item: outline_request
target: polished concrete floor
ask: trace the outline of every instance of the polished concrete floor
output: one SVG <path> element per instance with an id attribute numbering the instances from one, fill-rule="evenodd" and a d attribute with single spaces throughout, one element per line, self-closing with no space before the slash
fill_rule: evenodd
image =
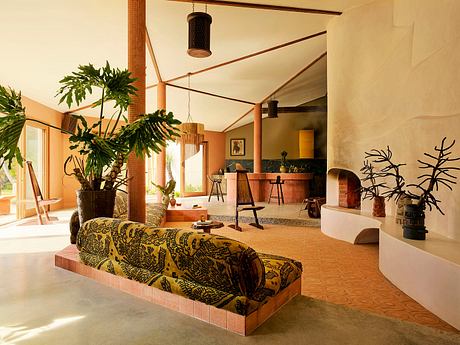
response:
<path id="1" fill-rule="evenodd" d="M 303 296 L 296 299 L 249 337 L 243 338 L 190 318 L 151 304 L 115 290 L 104 287 L 88 279 L 54 267 L 53 253 L 68 245 L 68 224 L 69 210 L 52 214 L 59 219 L 46 226 L 35 225 L 35 219 L 29 219 L 15 227 L 0 228 L 0 326 L 0 344 L 259 344 L 363 344 L 460 344 L 458 335 L 378 316 Z M 321 252 L 333 249 L 338 252 L 352 252 L 358 247 L 350 245 L 341 249 L 342 242 L 330 239 L 326 247 L 319 229 L 309 228 L 286 228 L 281 231 L 279 226 L 269 225 L 263 235 L 259 230 L 245 227 L 243 234 L 223 227 L 222 234 L 245 241 L 259 250 L 282 254 L 297 258 L 303 254 L 309 257 L 323 257 Z M 315 288 L 317 284 L 314 271 L 307 267 L 304 276 L 308 286 Z M 342 259 L 332 263 L 330 256 L 316 264 L 337 265 Z M 344 279 L 343 265 L 339 267 L 334 279 Z M 325 286 L 322 290 L 334 296 L 338 294 Z M 290 235 L 299 239 L 296 243 L 289 239 Z M 312 248 L 317 250 L 314 254 Z"/>
<path id="2" fill-rule="evenodd" d="M 429 328 L 368 314 L 301 296 L 282 308 L 280 312 L 258 329 L 251 336 L 244 338 L 200 321 L 149 303 L 113 289 L 104 287 L 91 280 L 52 266 L 54 254 L 47 252 L 30 254 L 0 255 L 0 274 L 3 278 L 0 291 L 0 344 L 58 345 L 129 344 L 197 344 L 201 345 L 222 344 L 307 344 L 311 345 L 348 344 L 424 344 L 453 345 L 460 341 L 458 336 Z"/>

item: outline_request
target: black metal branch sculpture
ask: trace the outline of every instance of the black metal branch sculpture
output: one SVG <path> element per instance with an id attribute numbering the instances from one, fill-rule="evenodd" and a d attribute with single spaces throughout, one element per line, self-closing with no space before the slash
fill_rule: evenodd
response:
<path id="1" fill-rule="evenodd" d="M 384 164 L 383 168 L 379 171 L 375 173 L 376 177 L 381 178 L 385 178 L 389 177 L 394 178 L 395 182 L 395 186 L 384 191 L 381 195 L 389 200 L 395 197 L 396 202 L 404 195 L 408 195 L 404 189 L 406 183 L 404 177 L 400 173 L 400 167 L 407 165 L 403 163 L 395 163 L 391 160 L 393 155 L 393 154 L 388 145 L 386 150 L 382 149 L 383 150 L 373 149 L 369 152 L 365 152 L 365 159 L 368 160 L 368 159 L 377 164 Z"/>
<path id="2" fill-rule="evenodd" d="M 445 215 L 439 206 L 440 201 L 433 194 L 434 191 L 438 191 L 442 185 L 452 190 L 452 185 L 456 184 L 457 177 L 452 174 L 452 171 L 456 170 L 460 170 L 460 168 L 448 164 L 460 160 L 460 157 L 451 158 L 452 151 L 449 150 L 455 145 L 455 139 L 450 145 L 446 145 L 447 138 L 444 137 L 439 148 L 435 145 L 434 150 L 437 152 L 437 156 L 429 153 L 424 153 L 424 155 L 435 162 L 433 162 L 418 160 L 420 164 L 419 169 L 431 169 L 431 173 L 426 173 L 418 176 L 419 182 L 418 184 L 410 184 L 406 187 L 414 187 L 422 192 L 420 196 L 409 192 L 409 196 L 417 200 L 417 206 L 424 208 L 428 206 L 430 211 L 435 207 L 441 214 Z"/>
<path id="3" fill-rule="evenodd" d="M 363 199 L 368 199 L 372 200 L 376 197 L 380 196 L 380 189 L 387 188 L 385 182 L 377 183 L 377 178 L 379 178 L 379 173 L 374 170 L 374 166 L 367 160 L 365 160 L 363 166 L 359 171 L 365 176 L 360 180 L 363 182 L 360 190 L 363 196 Z M 367 186 L 363 184 L 368 184 Z"/>

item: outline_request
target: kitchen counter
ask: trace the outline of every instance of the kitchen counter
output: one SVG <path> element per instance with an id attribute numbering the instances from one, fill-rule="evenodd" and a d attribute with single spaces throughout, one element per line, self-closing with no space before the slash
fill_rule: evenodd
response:
<path id="1" fill-rule="evenodd" d="M 285 203 L 300 203 L 309 196 L 310 188 L 310 182 L 313 178 L 313 173 L 247 173 L 253 197 L 255 202 L 268 201 L 271 187 L 270 181 L 275 181 L 278 175 L 284 183 L 282 186 Z M 227 180 L 227 199 L 230 201 L 235 201 L 236 195 L 236 173 L 224 173 Z M 275 198 L 270 202 L 277 202 Z M 276 193 L 276 185 L 274 188 L 274 193 Z"/>

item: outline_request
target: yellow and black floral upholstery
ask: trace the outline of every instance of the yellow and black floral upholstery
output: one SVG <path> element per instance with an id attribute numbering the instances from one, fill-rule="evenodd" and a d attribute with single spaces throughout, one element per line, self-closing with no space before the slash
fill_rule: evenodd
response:
<path id="1" fill-rule="evenodd" d="M 118 275 L 144 283 L 148 285 L 242 315 L 248 315 L 271 296 L 275 295 L 301 276 L 302 268 L 300 263 L 283 257 L 257 253 L 251 248 L 240 242 L 220 236 L 179 229 L 156 228 L 133 222 L 109 218 L 98 218 L 86 222 L 78 232 L 77 246 L 80 251 L 80 258 L 87 265 Z"/>

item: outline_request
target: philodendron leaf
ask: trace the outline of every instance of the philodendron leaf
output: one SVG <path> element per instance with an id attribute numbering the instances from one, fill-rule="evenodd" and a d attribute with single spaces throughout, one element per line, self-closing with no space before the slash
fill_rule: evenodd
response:
<path id="1" fill-rule="evenodd" d="M 2 166 L 6 161 L 8 164 L 8 168 L 10 168 L 14 160 L 17 160 L 20 165 L 22 165 L 22 156 L 18 146 L 19 139 L 26 120 L 25 113 L 25 108 L 22 106 L 21 93 L 10 88 L 6 88 L 0 85 L 0 113 L 6 115 L 0 118 L 0 157 L 2 158 L 0 166 Z"/>

